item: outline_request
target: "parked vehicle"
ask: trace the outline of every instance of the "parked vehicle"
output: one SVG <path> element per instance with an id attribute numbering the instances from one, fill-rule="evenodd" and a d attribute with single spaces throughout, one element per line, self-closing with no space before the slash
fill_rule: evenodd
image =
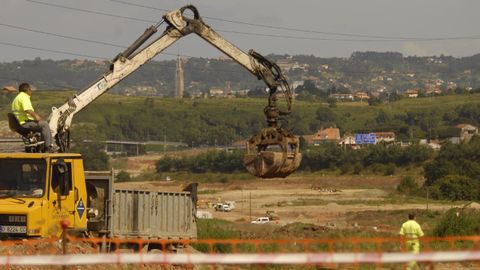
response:
<path id="1" fill-rule="evenodd" d="M 216 211 L 229 212 L 232 210 L 228 204 L 224 203 L 218 203 L 215 205 L 215 209 Z"/>
<path id="2" fill-rule="evenodd" d="M 270 222 L 270 219 L 267 217 L 259 217 L 255 220 L 251 221 L 252 224 L 265 224 Z"/>
<path id="3" fill-rule="evenodd" d="M 229 205 L 229 206 L 231 210 L 235 209 L 236 203 L 235 201 L 225 201 L 225 204 Z"/>
<path id="4" fill-rule="evenodd" d="M 68 221 L 68 233 L 86 236 L 113 238 L 182 239 L 196 239 L 197 233 L 195 214 L 196 210 L 196 184 L 191 185 L 188 190 L 180 192 L 166 192 L 145 190 L 113 189 L 114 176 L 112 172 L 84 172 L 82 155 L 70 153 L 0 153 L 0 238 L 24 238 L 57 236 L 61 235 L 60 221 Z"/>
<path id="5" fill-rule="evenodd" d="M 197 218 L 200 219 L 212 219 L 213 217 L 212 213 L 208 211 L 197 210 L 196 215 Z"/>

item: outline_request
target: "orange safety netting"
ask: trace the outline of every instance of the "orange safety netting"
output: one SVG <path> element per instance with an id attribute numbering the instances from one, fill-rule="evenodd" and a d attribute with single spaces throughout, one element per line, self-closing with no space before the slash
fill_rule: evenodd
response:
<path id="1" fill-rule="evenodd" d="M 212 239 L 192 240 L 172 239 L 168 240 L 152 239 L 128 239 L 82 238 L 68 237 L 67 242 L 60 239 L 37 239 L 0 242 L 0 265 L 9 269 L 57 269 L 62 266 L 44 265 L 40 266 L 28 255 L 60 255 L 56 257 L 41 257 L 45 260 L 61 260 L 66 263 L 70 260 L 82 258 L 86 261 L 72 269 L 136 269 L 140 267 L 146 269 L 177 269 L 190 268 L 194 265 L 201 265 L 207 269 L 223 266 L 232 269 L 261 268 L 290 269 L 403 269 L 402 265 L 412 259 L 401 255 L 406 254 L 403 239 L 398 237 L 384 238 L 356 238 L 263 240 L 257 239 Z M 421 258 L 416 259 L 428 267 L 435 266 L 435 269 L 480 269 L 480 240 L 480 236 L 424 237 L 421 241 Z M 21 257 L 30 260 L 31 264 L 18 265 Z M 81 257 L 89 254 L 102 256 L 91 257 Z M 472 254 L 479 257 L 463 257 Z M 446 261 L 445 256 L 454 256 Z"/>

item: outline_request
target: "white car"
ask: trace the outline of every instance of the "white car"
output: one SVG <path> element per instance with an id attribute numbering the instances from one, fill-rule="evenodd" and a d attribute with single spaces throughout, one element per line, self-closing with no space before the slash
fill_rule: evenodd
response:
<path id="1" fill-rule="evenodd" d="M 230 212 L 232 210 L 228 204 L 224 204 L 220 203 L 216 205 L 215 208 L 216 211 Z"/>
<path id="2" fill-rule="evenodd" d="M 252 224 L 265 224 L 270 222 L 270 219 L 267 217 L 260 217 L 255 220 L 251 221 Z"/>

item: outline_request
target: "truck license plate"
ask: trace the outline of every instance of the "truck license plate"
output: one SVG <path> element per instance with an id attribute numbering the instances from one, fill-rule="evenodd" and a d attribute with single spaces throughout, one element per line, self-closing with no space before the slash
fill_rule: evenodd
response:
<path id="1" fill-rule="evenodd" d="M 26 233 L 26 226 L 0 226 L 0 232 L 3 233 Z"/>

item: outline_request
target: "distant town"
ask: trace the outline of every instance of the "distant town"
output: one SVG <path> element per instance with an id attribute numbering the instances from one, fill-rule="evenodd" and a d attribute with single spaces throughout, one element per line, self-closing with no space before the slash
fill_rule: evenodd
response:
<path id="1" fill-rule="evenodd" d="M 321 97 L 334 99 L 338 101 L 362 101 L 378 98 L 394 98 L 398 95 L 413 98 L 476 90 L 480 87 L 480 54 L 469 57 L 459 58 L 448 56 L 416 57 L 412 56 L 406 57 L 399 53 L 391 52 L 355 52 L 348 58 L 324 58 L 302 55 L 268 55 L 281 69 L 286 76 L 292 89 L 299 98 Z M 179 58 L 175 60 L 150 62 L 112 90 L 123 95 L 164 96 L 195 98 L 223 97 L 227 98 L 262 95 L 265 91 L 265 86 L 230 58 L 222 57 L 209 59 L 201 58 Z M 19 61 L 8 63 L 0 63 L 0 84 L 16 86 L 20 81 L 29 80 L 37 89 L 64 89 L 81 90 L 109 68 L 110 61 L 69 60 L 55 61 L 38 59 Z"/>

